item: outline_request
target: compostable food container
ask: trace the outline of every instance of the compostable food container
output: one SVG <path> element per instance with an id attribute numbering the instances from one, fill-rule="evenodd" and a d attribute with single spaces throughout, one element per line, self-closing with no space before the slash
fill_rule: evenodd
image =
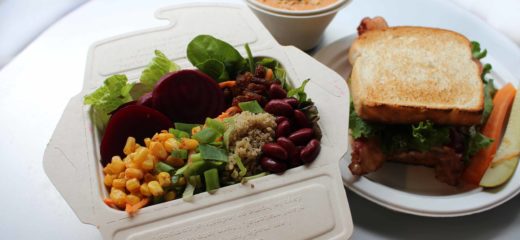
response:
<path id="1" fill-rule="evenodd" d="M 43 164 L 46 173 L 61 194 L 82 222 L 97 226 L 105 239 L 346 239 L 352 235 L 353 225 L 338 165 L 342 155 L 347 149 L 349 94 L 346 84 L 340 76 L 301 51 L 293 47 L 283 47 L 278 44 L 249 9 L 240 4 L 185 4 L 160 9 L 156 13 L 157 18 L 169 20 L 169 25 L 120 35 L 94 43 L 89 50 L 84 82 L 82 91 L 70 100 L 45 151 Z M 209 34 L 229 42 L 245 56 L 244 44 L 248 43 L 254 55 L 274 57 L 283 64 L 293 85 L 299 86 L 305 79 L 310 78 L 306 91 L 316 104 L 320 114 L 319 124 L 323 132 L 320 155 L 312 164 L 291 169 L 280 175 L 272 174 L 243 183 L 221 188 L 212 194 L 206 192 L 195 195 L 189 203 L 181 199 L 145 207 L 132 217 L 125 212 L 108 207 L 102 201 L 108 194 L 103 182 L 103 176 L 99 148 L 102 133 L 97 131 L 91 119 L 90 107 L 83 105 L 83 97 L 103 84 L 104 79 L 113 74 L 126 74 L 130 81 L 136 81 L 141 71 L 152 58 L 155 49 L 160 50 L 183 68 L 193 68 L 186 58 L 186 48 L 189 41 L 199 34 Z"/>

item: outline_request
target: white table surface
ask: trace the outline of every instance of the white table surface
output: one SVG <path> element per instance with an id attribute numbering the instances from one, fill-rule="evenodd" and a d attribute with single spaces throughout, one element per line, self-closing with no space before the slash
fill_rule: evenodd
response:
<path id="1" fill-rule="evenodd" d="M 81 90 L 88 47 L 95 41 L 126 32 L 167 24 L 167 22 L 155 19 L 153 15 L 155 9 L 182 1 L 148 0 L 126 0 L 102 1 L 98 0 L 87 3 L 58 22 L 47 30 L 0 72 L 0 161 L 3 174 L 0 175 L 2 196 L 0 202 L 2 209 L 0 216 L 0 239 L 101 239 L 96 227 L 81 223 L 44 173 L 42 166 L 42 156 L 47 143 L 69 99 Z M 353 239 L 518 239 L 520 235 L 520 197 L 516 197 L 501 206 L 486 212 L 465 217 L 439 219 L 411 216 L 391 211 L 370 202 L 351 192 L 347 192 L 353 219 L 355 224 Z M 354 0 L 352 4 L 340 12 L 327 30 L 320 46 L 328 44 L 353 32 L 361 17 L 384 11 L 383 1 L 371 0 Z"/>

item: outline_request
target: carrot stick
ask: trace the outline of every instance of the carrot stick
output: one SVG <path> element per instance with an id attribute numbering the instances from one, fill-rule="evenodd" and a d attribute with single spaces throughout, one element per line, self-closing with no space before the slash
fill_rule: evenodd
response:
<path id="1" fill-rule="evenodd" d="M 493 109 L 485 125 L 481 130 L 482 134 L 494 140 L 488 147 L 482 149 L 473 156 L 468 166 L 462 174 L 462 179 L 464 183 L 477 186 L 488 168 L 500 143 L 506 123 L 506 119 L 515 96 L 516 90 L 511 83 L 498 90 L 493 100 Z"/>
<path id="2" fill-rule="evenodd" d="M 219 85 L 220 88 L 231 87 L 232 87 L 236 85 L 236 81 L 232 80 L 228 81 L 220 82 Z"/>
<path id="3" fill-rule="evenodd" d="M 265 75 L 265 79 L 268 80 L 272 80 L 273 76 L 273 70 L 269 68 L 268 68 Z"/>
<path id="4" fill-rule="evenodd" d="M 217 117 L 217 119 L 224 119 L 228 117 L 232 116 L 239 112 L 241 112 L 241 109 L 239 107 L 235 106 L 231 106 L 224 112 Z"/>
<path id="5" fill-rule="evenodd" d="M 148 198 L 144 198 L 137 203 L 133 205 L 127 203 L 126 206 L 125 210 L 129 215 L 133 215 L 133 214 L 137 213 L 138 210 L 142 208 L 148 204 L 149 200 Z"/>
<path id="6" fill-rule="evenodd" d="M 115 208 L 116 205 L 114 201 L 112 200 L 114 199 L 108 198 L 104 198 L 103 200 L 105 204 L 113 208 Z"/>

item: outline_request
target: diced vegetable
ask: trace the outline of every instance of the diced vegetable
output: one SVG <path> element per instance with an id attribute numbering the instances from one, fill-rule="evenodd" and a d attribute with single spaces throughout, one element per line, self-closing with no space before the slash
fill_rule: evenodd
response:
<path id="1" fill-rule="evenodd" d="M 226 129 L 226 127 L 223 122 L 215 119 L 210 118 L 206 118 L 205 125 L 210 128 L 217 130 L 220 134 L 223 134 Z"/>
<path id="2" fill-rule="evenodd" d="M 200 144 L 205 144 L 213 142 L 222 135 L 216 130 L 212 128 L 204 128 L 199 132 L 194 135 L 193 134 L 193 139 L 197 140 Z"/>
<path id="3" fill-rule="evenodd" d="M 162 162 L 159 162 L 157 163 L 155 168 L 157 172 L 169 172 L 174 170 L 173 167 L 172 167 L 167 164 Z"/>
<path id="4" fill-rule="evenodd" d="M 242 102 L 238 103 L 239 106 L 242 111 L 248 111 L 254 113 L 263 113 L 264 111 L 260 105 L 256 100 L 254 100 L 252 101 Z"/>
<path id="5" fill-rule="evenodd" d="M 480 182 L 485 172 L 488 168 L 497 149 L 505 126 L 505 121 L 514 98 L 516 90 L 511 83 L 498 90 L 493 100 L 494 107 L 487 121 L 482 130 L 483 135 L 493 139 L 494 141 L 491 145 L 486 148 L 481 150 L 474 156 L 462 175 L 462 180 L 469 185 L 478 185 Z"/>
<path id="6" fill-rule="evenodd" d="M 185 149 L 176 149 L 172 151 L 170 155 L 171 156 L 175 158 L 183 159 L 187 159 L 188 157 L 188 151 Z"/>
<path id="7" fill-rule="evenodd" d="M 207 159 L 225 162 L 229 161 L 228 160 L 227 152 L 223 149 L 213 146 L 206 144 L 201 144 L 199 147 L 200 153 L 203 159 Z"/>
<path id="8" fill-rule="evenodd" d="M 189 138 L 190 136 L 190 134 L 184 131 L 178 130 L 179 129 L 170 128 L 169 131 L 171 133 L 178 139 L 185 138 Z M 191 128 L 190 131 L 191 133 Z"/>
<path id="9" fill-rule="evenodd" d="M 175 122 L 174 125 L 176 130 L 182 131 L 189 134 L 191 136 L 192 129 L 198 126 L 201 126 L 198 124 L 185 123 Z"/>
<path id="10" fill-rule="evenodd" d="M 219 177 L 218 170 L 215 168 L 211 169 L 204 172 L 204 176 L 206 188 L 207 191 L 209 192 L 217 189 L 220 188 Z"/>

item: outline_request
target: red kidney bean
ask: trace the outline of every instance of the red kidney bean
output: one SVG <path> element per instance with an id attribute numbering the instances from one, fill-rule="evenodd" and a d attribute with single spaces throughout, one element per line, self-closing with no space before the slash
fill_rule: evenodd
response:
<path id="1" fill-rule="evenodd" d="M 285 137 L 281 137 L 276 140 L 276 143 L 287 151 L 288 155 L 289 162 L 293 165 L 292 163 L 299 160 L 300 156 L 299 157 L 300 153 L 297 148 L 292 141 Z"/>
<path id="2" fill-rule="evenodd" d="M 302 146 L 296 146 L 297 152 L 296 150 L 296 154 L 294 158 L 290 159 L 290 162 L 291 166 L 295 167 L 300 166 L 303 164 L 301 158 L 301 152 L 304 147 Z"/>
<path id="3" fill-rule="evenodd" d="M 262 153 L 267 156 L 270 157 L 282 160 L 287 160 L 288 158 L 288 152 L 283 147 L 276 143 L 267 143 L 262 146 Z"/>
<path id="4" fill-rule="evenodd" d="M 275 138 L 284 137 L 289 135 L 291 131 L 291 125 L 289 120 L 285 120 L 281 122 L 277 125 L 275 132 Z"/>
<path id="5" fill-rule="evenodd" d="M 314 139 L 313 139 L 301 150 L 300 157 L 303 163 L 307 164 L 313 162 L 316 158 L 318 155 L 320 151 L 320 143 L 318 140 Z"/>
<path id="6" fill-rule="evenodd" d="M 278 124 L 285 120 L 288 121 L 288 118 L 283 116 L 277 116 L 275 120 L 276 123 Z"/>
<path id="7" fill-rule="evenodd" d="M 312 128 L 303 128 L 296 131 L 289 135 L 288 139 L 292 141 L 294 144 L 299 145 L 306 145 L 309 141 L 309 140 L 313 138 L 314 134 L 314 132 Z"/>
<path id="8" fill-rule="evenodd" d="M 281 85 L 277 84 L 271 84 L 268 91 L 268 95 L 270 98 L 271 99 L 282 99 L 287 97 L 287 93 L 286 91 Z"/>
<path id="9" fill-rule="evenodd" d="M 301 128 L 307 128 L 311 127 L 310 123 L 305 113 L 300 110 L 296 109 L 295 111 L 294 109 L 294 121 L 295 121 L 297 126 Z"/>
<path id="10" fill-rule="evenodd" d="M 271 100 L 265 105 L 264 110 L 267 112 L 272 114 L 276 116 L 281 116 L 290 117 L 293 113 L 293 109 L 291 105 L 280 99 L 274 99 L 272 100 Z"/>
<path id="11" fill-rule="evenodd" d="M 275 173 L 279 173 L 283 172 L 288 168 L 287 164 L 281 161 L 276 161 L 275 159 L 265 156 L 263 156 L 260 160 L 260 164 L 262 167 L 262 169 L 267 171 Z"/>
<path id="12" fill-rule="evenodd" d="M 291 97 L 289 98 L 285 98 L 282 100 L 289 104 L 294 108 L 297 108 L 299 104 L 299 101 L 295 98 Z"/>

